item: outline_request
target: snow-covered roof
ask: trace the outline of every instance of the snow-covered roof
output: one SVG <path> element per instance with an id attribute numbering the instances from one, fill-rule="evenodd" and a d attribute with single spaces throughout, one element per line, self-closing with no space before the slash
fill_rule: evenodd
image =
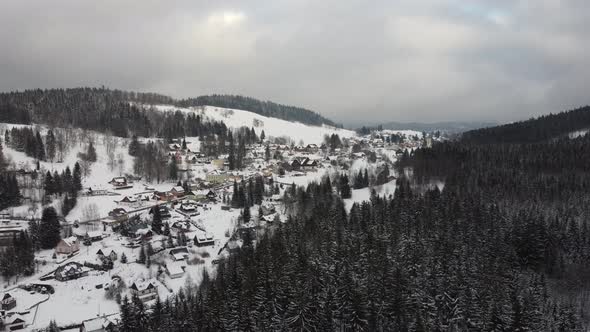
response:
<path id="1" fill-rule="evenodd" d="M 166 264 L 166 268 L 169 273 L 169 274 L 174 275 L 185 273 L 184 272 L 183 266 L 186 266 L 180 262 L 169 262 Z"/>
<path id="2" fill-rule="evenodd" d="M 184 188 L 181 186 L 176 186 L 171 189 L 177 192 L 184 192 Z"/>
<path id="3" fill-rule="evenodd" d="M 102 317 L 99 317 L 86 321 L 83 322 L 84 330 L 88 332 L 97 331 L 102 331 L 110 325 L 113 323 L 106 318 Z"/>
<path id="4" fill-rule="evenodd" d="M 148 290 L 146 289 L 156 288 L 156 285 L 154 281 L 148 280 L 149 281 L 138 282 L 134 282 L 130 288 L 134 290 L 141 291 Z"/>
<path id="5" fill-rule="evenodd" d="M 76 244 L 77 240 L 78 239 L 74 236 L 70 236 L 72 237 L 64 238 L 63 241 L 67 246 L 72 246 L 72 245 Z"/>
<path id="6" fill-rule="evenodd" d="M 95 238 L 102 237 L 102 235 L 103 235 L 101 231 L 91 231 L 87 233 L 90 238 Z"/>

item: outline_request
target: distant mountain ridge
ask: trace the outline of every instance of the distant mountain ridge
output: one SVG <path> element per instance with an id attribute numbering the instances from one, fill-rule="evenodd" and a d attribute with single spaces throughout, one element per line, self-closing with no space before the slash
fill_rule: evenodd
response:
<path id="1" fill-rule="evenodd" d="M 412 130 L 424 132 L 432 132 L 439 131 L 449 133 L 458 133 L 480 128 L 493 126 L 497 126 L 497 123 L 489 122 L 476 122 L 454 121 L 447 121 L 443 122 L 426 123 L 414 122 L 405 123 L 403 122 L 389 122 L 382 125 L 382 129 L 401 130 Z"/>

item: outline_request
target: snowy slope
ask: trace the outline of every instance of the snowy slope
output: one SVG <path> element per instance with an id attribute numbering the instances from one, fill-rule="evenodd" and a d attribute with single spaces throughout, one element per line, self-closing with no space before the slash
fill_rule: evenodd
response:
<path id="1" fill-rule="evenodd" d="M 258 135 L 264 129 L 266 137 L 290 137 L 296 144 L 302 141 L 306 144 L 314 143 L 319 144 L 323 142 L 324 135 L 328 135 L 334 133 L 338 134 L 341 138 L 357 136 L 355 132 L 350 130 L 341 129 L 325 125 L 321 126 L 313 126 L 304 124 L 297 122 L 292 122 L 275 118 L 267 117 L 247 111 L 208 106 L 193 108 L 181 108 L 169 105 L 156 105 L 155 108 L 161 111 L 174 111 L 179 110 L 185 113 L 197 113 L 209 119 L 217 121 L 223 121 L 229 128 L 239 128 L 243 126 L 254 127 Z"/>

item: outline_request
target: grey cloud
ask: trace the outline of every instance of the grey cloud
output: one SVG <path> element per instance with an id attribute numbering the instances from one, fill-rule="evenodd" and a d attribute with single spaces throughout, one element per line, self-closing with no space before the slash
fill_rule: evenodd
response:
<path id="1" fill-rule="evenodd" d="M 0 3 L 0 19 L 3 23 L 0 32 L 0 90 L 105 85 L 115 88 L 160 92 L 180 98 L 209 93 L 236 93 L 311 108 L 335 120 L 350 123 L 389 121 L 490 120 L 509 121 L 586 104 L 586 88 L 590 74 L 585 32 L 590 14 L 582 1 L 531 0 L 527 1 L 490 0 L 360 1 L 297 1 L 293 0 L 263 1 L 120 1 L 110 0 L 98 2 L 26 0 Z"/>

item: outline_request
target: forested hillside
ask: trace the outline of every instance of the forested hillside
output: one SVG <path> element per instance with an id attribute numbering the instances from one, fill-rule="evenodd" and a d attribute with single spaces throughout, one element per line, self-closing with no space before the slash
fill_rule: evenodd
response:
<path id="1" fill-rule="evenodd" d="M 590 107 L 586 106 L 580 108 L 555 114 L 551 114 L 532 119 L 494 127 L 469 131 L 463 134 L 463 142 L 480 144 L 503 143 L 529 143 L 546 141 L 581 130 L 590 129 Z"/>
<path id="2" fill-rule="evenodd" d="M 349 214 L 345 210 L 342 200 L 333 193 L 333 184 L 325 180 L 321 183 L 290 191 L 285 197 L 293 217 L 273 229 L 254 245 L 247 237 L 241 250 L 220 264 L 215 279 L 205 276 L 200 288 L 188 287 L 185 292 L 148 310 L 136 299 L 124 299 L 121 308 L 123 329 L 127 331 L 195 331 L 214 330 L 237 331 L 511 331 L 571 331 L 579 328 L 578 306 L 548 294 L 545 275 L 540 267 L 545 258 L 536 251 L 542 243 L 534 241 L 539 233 L 539 215 L 524 212 L 516 217 L 510 216 L 498 206 L 480 197 L 451 190 L 441 192 L 436 189 L 420 195 L 412 191 L 407 181 L 400 181 L 395 198 L 373 196 L 369 202 L 353 206 Z"/>
<path id="3" fill-rule="evenodd" d="M 588 222 L 590 215 L 590 135 L 570 139 L 566 134 L 585 127 L 584 119 L 590 119 L 590 109 L 586 108 L 516 124 L 473 131 L 467 134 L 459 141 L 434 144 L 433 149 L 419 149 L 410 154 L 406 153 L 399 163 L 400 168 L 412 167 L 413 179 L 418 183 L 425 183 L 434 178 L 445 180 L 445 189 L 486 201 L 499 206 L 506 219 L 502 225 L 497 225 L 497 233 L 506 226 L 516 238 L 512 241 L 522 246 L 514 251 L 523 271 L 536 272 L 548 279 L 548 295 L 556 301 L 574 305 L 580 313 L 587 312 L 589 306 L 587 299 L 590 292 L 587 281 L 590 275 L 590 234 Z"/>
<path id="4" fill-rule="evenodd" d="M 0 93 L 0 122 L 17 123 L 34 123 L 66 128 L 79 128 L 111 133 L 116 136 L 127 137 L 134 135 L 149 137 L 154 136 L 170 138 L 189 136 L 225 135 L 227 129 L 222 122 L 203 122 L 198 115 L 185 115 L 179 112 L 175 113 L 165 113 L 153 111 L 133 104 L 128 101 L 148 104 L 171 103 L 172 99 L 165 96 L 148 93 L 138 93 L 100 88 L 77 88 L 73 89 L 29 90 L 21 92 Z"/>
<path id="5" fill-rule="evenodd" d="M 305 109 L 277 104 L 272 102 L 264 102 L 251 98 L 239 96 L 220 95 L 206 96 L 178 101 L 170 97 L 153 93 L 140 93 L 102 88 L 72 88 L 74 89 L 27 90 L 20 92 L 0 93 L 0 122 L 17 123 L 27 124 L 32 122 L 54 126 L 67 126 L 104 131 L 109 130 L 118 136 L 125 136 L 135 134 L 143 136 L 156 135 L 162 135 L 162 131 L 170 130 L 165 128 L 167 120 L 163 115 L 154 113 L 139 106 L 130 104 L 132 102 L 149 105 L 160 104 L 173 105 L 186 107 L 207 105 L 245 110 L 267 116 L 314 125 L 335 124 L 331 121 L 314 112 Z"/>
<path id="6" fill-rule="evenodd" d="M 264 116 L 277 118 L 289 121 L 296 121 L 306 124 L 317 125 L 328 124 L 326 125 L 336 126 L 335 123 L 315 112 L 299 107 L 283 105 L 268 101 L 263 101 L 248 97 L 233 95 L 209 95 L 195 98 L 191 98 L 179 101 L 177 104 L 184 107 L 199 106 L 205 106 L 205 105 L 244 110 L 259 114 Z"/>

